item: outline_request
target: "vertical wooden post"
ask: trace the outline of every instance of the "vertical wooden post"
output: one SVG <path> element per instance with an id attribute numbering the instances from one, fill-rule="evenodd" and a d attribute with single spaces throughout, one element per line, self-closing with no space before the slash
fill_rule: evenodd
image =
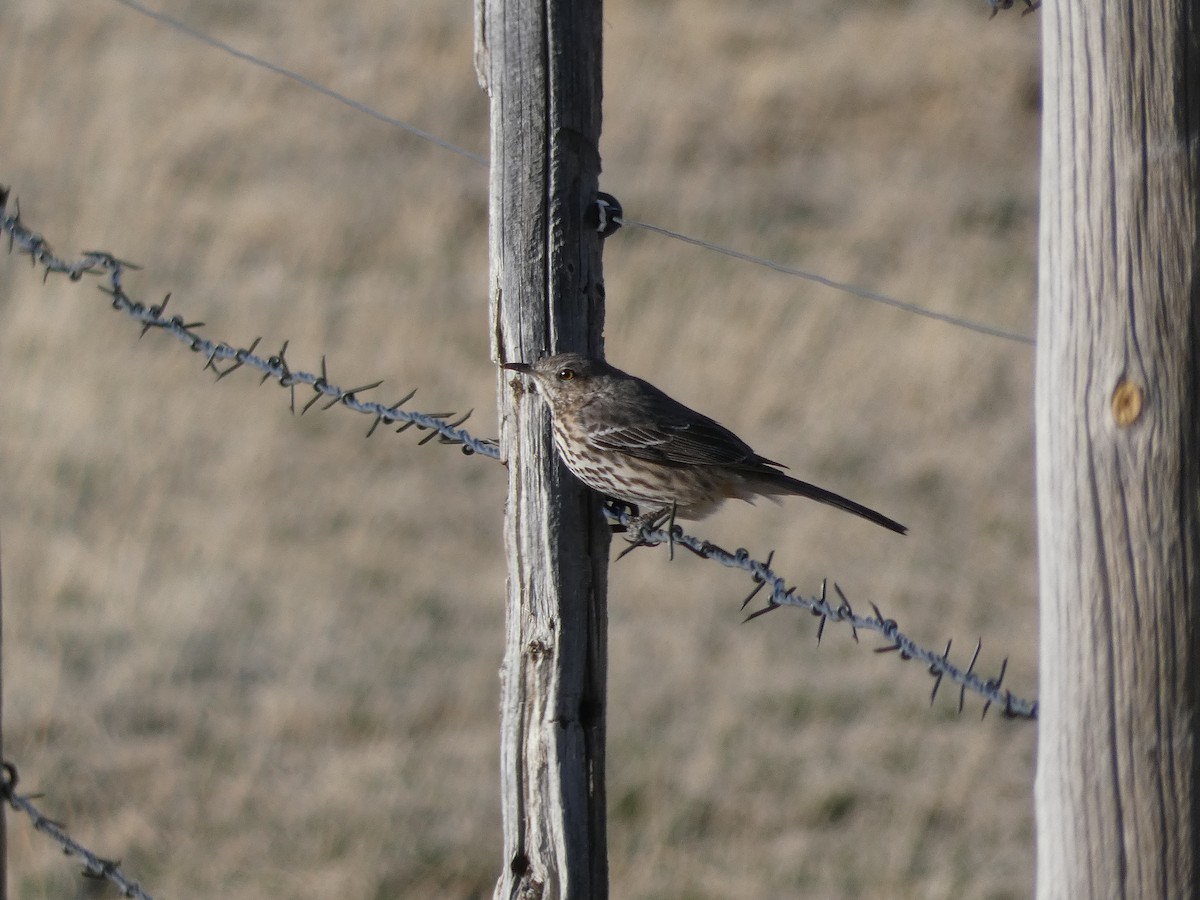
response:
<path id="1" fill-rule="evenodd" d="M 500 374 L 501 437 L 510 470 L 505 542 L 509 566 L 506 649 L 502 672 L 501 753 L 505 864 L 495 892 L 496 898 L 600 898 L 608 896 L 604 771 L 608 535 L 594 497 L 567 473 L 555 456 L 545 409 L 511 372 Z M 476 69 L 491 100 L 490 288 L 494 354 L 498 362 L 531 361 L 549 352 L 569 349 L 598 354 L 602 351 L 603 291 L 599 237 L 584 223 L 596 196 L 599 167 L 601 40 L 600 0 L 477 0 Z"/>
<path id="2" fill-rule="evenodd" d="M 1040 7 L 1044 22 L 1044 109 L 1036 404 L 1041 612 L 1040 738 L 1036 793 L 1038 832 L 1038 898 L 1200 897 L 1197 856 L 1200 827 L 1197 778 L 1200 678 L 1200 415 L 1200 8 L 1194 0 L 1051 0 Z"/>

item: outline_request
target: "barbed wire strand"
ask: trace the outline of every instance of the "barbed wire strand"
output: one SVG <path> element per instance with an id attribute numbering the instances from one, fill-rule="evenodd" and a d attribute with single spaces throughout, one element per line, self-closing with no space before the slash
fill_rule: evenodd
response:
<path id="1" fill-rule="evenodd" d="M 646 222 L 621 217 L 616 220 L 624 225 L 642 229 L 744 262 L 769 269 L 781 274 L 813 282 L 846 294 L 988 336 L 1028 345 L 1036 343 L 1032 336 L 953 314 L 939 312 L 909 301 L 900 300 L 870 289 L 862 288 L 805 270 Z M 401 129 L 485 167 L 489 164 L 488 159 L 340 93 L 287 68 L 234 47 L 179 19 L 151 9 L 134 0 L 116 0 L 122 5 L 241 60 L 278 74 L 385 123 Z M 1011 8 L 1016 0 L 987 0 L 994 16 L 999 10 Z M 1024 0 L 1027 6 L 1023 14 L 1037 8 L 1032 0 Z"/>
<path id="2" fill-rule="evenodd" d="M 460 444 L 464 452 L 499 458 L 499 449 L 496 441 L 476 438 L 460 426 L 472 412 L 450 421 L 451 413 L 433 413 L 409 411 L 399 408 L 414 396 L 413 390 L 392 405 L 363 401 L 356 395 L 381 386 L 380 382 L 345 389 L 329 382 L 324 358 L 320 375 L 291 368 L 286 356 L 288 341 L 272 356 L 259 356 L 253 352 L 262 339 L 257 337 L 247 348 L 237 348 L 223 341 L 213 341 L 196 333 L 204 322 L 188 322 L 178 314 L 167 319 L 166 310 L 171 295 L 167 294 L 161 304 L 148 306 L 130 298 L 123 288 L 124 272 L 140 268 L 105 251 L 85 251 L 79 260 L 69 261 L 57 257 L 41 235 L 24 227 L 20 221 L 19 207 L 10 214 L 7 208 L 8 190 L 0 186 L 0 228 L 9 235 L 10 251 L 15 247 L 45 268 L 43 280 L 52 272 L 64 274 L 73 281 L 81 280 L 84 275 L 106 273 L 110 283 L 101 289 L 110 296 L 112 308 L 125 312 L 142 325 L 142 336 L 152 328 L 169 334 L 206 358 L 205 369 L 212 369 L 220 380 L 245 365 L 263 372 L 263 381 L 272 378 L 291 393 L 291 409 L 295 412 L 295 385 L 310 386 L 316 395 L 300 410 L 302 415 L 319 399 L 328 398 L 324 410 L 338 404 L 375 418 L 367 437 L 381 424 L 403 423 L 396 430 L 401 433 L 412 426 L 433 432 L 419 442 L 423 445 L 437 436 L 442 443 Z M 220 370 L 216 363 L 231 360 L 230 366 Z"/>
<path id="3" fill-rule="evenodd" d="M 64 854 L 82 861 L 84 877 L 107 880 L 117 887 L 123 897 L 139 900 L 154 900 L 140 884 L 122 871 L 119 860 L 107 859 L 96 854 L 67 834 L 62 824 L 45 816 L 32 802 L 32 795 L 24 796 L 15 792 L 18 778 L 16 766 L 6 760 L 3 764 L 4 778 L 0 790 L 0 794 L 12 807 L 28 816 L 35 830 L 45 834 L 60 847 Z"/>
<path id="4" fill-rule="evenodd" d="M 339 405 L 375 417 L 368 436 L 382 423 L 402 422 L 399 432 L 413 425 L 433 432 L 419 443 L 438 437 L 443 442 L 461 445 L 464 450 L 500 460 L 498 441 L 478 438 L 460 427 L 466 416 L 447 422 L 447 416 L 406 411 L 399 408 L 413 396 L 411 392 L 392 406 L 360 401 L 355 393 L 378 387 L 382 382 L 346 389 L 328 383 L 324 357 L 319 375 L 291 369 L 285 358 L 287 341 L 278 354 L 265 358 L 253 354 L 260 337 L 244 349 L 202 338 L 194 331 L 204 323 L 186 323 L 182 316 L 165 317 L 167 302 L 151 307 L 128 298 L 120 281 L 124 270 L 138 268 L 104 251 L 90 251 L 71 263 L 54 255 L 44 238 L 21 224 L 19 208 L 8 214 L 8 190 L 0 186 L 0 230 L 9 234 L 10 246 L 30 256 L 33 264 L 45 266 L 43 281 L 52 272 L 64 274 L 72 280 L 80 280 L 84 274 L 107 272 L 113 307 L 128 314 L 142 325 L 142 334 L 153 328 L 173 335 L 193 351 L 207 355 L 206 370 L 218 359 L 234 360 L 231 366 L 218 371 L 218 380 L 247 364 L 264 373 L 262 381 L 272 378 L 291 392 L 290 405 L 295 412 L 294 385 L 307 383 L 315 392 L 300 414 L 324 397 L 330 398 L 323 408 Z M 827 621 L 848 624 L 856 635 L 858 629 L 876 632 L 891 643 L 883 651 L 898 651 L 902 659 L 920 659 L 936 678 L 931 703 L 944 677 L 984 698 L 987 708 L 996 703 L 1008 717 L 1036 718 L 1037 704 L 1001 689 L 1004 667 L 996 679 L 985 679 L 974 673 L 974 661 L 964 670 L 949 661 L 949 646 L 940 654 L 919 645 L 873 604 L 874 617 L 858 615 L 835 584 L 841 602 L 835 606 L 826 598 L 824 589 L 819 597 L 804 597 L 771 569 L 773 554 L 764 561 L 754 560 L 744 548 L 731 553 L 710 542 L 672 527 L 663 532 L 610 507 L 605 508 L 609 523 L 633 530 L 633 547 L 666 543 L 672 553 L 677 544 L 706 559 L 749 572 L 758 586 L 742 607 L 765 585 L 771 586 L 767 607 L 751 615 L 750 619 L 780 606 L 800 606 L 821 617 L 820 636 Z"/>
<path id="5" fill-rule="evenodd" d="M 944 678 L 960 686 L 959 709 L 961 713 L 966 690 L 985 698 L 984 715 L 994 703 L 1008 718 L 1037 719 L 1037 702 L 1021 698 L 1001 687 L 1007 667 L 1007 658 L 1002 663 L 999 676 L 984 679 L 974 671 L 982 644 L 977 643 L 971 662 L 965 669 L 949 660 L 950 641 L 941 654 L 925 648 L 901 630 L 896 620 L 884 617 L 877 604 L 870 603 L 873 615 L 865 616 L 855 612 L 841 588 L 835 582 L 834 589 L 839 602 L 835 605 L 828 597 L 825 583 L 819 595 L 809 597 L 799 593 L 771 568 L 774 551 L 763 561 L 755 560 L 744 547 L 731 552 L 704 539 L 685 533 L 677 526 L 664 529 L 651 526 L 612 503 L 605 505 L 605 515 L 609 522 L 621 525 L 628 531 L 633 542 L 621 555 L 642 546 L 682 546 L 701 558 L 749 572 L 756 586 L 742 604 L 743 610 L 765 586 L 771 587 L 765 606 L 749 614 L 745 621 L 750 621 L 784 605 L 806 609 L 821 619 L 818 629 L 818 643 L 828 621 L 848 624 L 856 641 L 858 630 L 872 631 L 882 636 L 889 643 L 875 652 L 897 652 L 902 660 L 916 659 L 924 663 L 935 680 L 930 699 L 933 703 Z"/>

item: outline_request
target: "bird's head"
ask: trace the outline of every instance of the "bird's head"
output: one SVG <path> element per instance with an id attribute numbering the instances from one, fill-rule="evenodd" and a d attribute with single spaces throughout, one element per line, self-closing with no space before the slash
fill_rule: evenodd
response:
<path id="1" fill-rule="evenodd" d="M 503 368 L 530 376 L 534 379 L 539 391 L 554 408 L 558 404 L 584 395 L 598 386 L 598 381 L 615 371 L 602 360 L 575 353 L 562 353 L 542 358 L 533 364 L 517 363 L 503 363 Z"/>

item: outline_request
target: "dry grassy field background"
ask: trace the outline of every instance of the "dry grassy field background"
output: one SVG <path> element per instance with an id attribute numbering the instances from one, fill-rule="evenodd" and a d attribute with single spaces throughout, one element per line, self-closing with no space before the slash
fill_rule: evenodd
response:
<path id="1" fill-rule="evenodd" d="M 368 420 L 342 410 L 291 417 L 285 393 L 242 371 L 218 383 L 182 345 L 112 312 L 92 281 L 48 280 L 15 255 L 0 259 L 0 519 L 4 583 L 4 751 L 47 813 L 168 899 L 489 897 L 501 859 L 497 733 L 504 590 L 501 537 L 505 474 L 496 462 L 384 432 L 364 441 Z M 65 255 L 101 247 L 144 266 L 125 283 L 132 295 L 204 323 L 210 337 L 275 349 L 288 338 L 291 364 L 315 370 L 325 353 L 333 380 L 347 386 L 386 378 L 380 401 L 419 387 L 413 409 L 476 411 L 472 431 L 494 436 L 497 371 L 488 356 L 486 170 L 462 158 L 186 37 L 109 0 L 28 0 L 0 11 L 0 183 L 11 185 L 27 221 Z M 1034 324 L 1039 108 L 1039 16 L 989 15 L 983 0 L 611 1 L 605 5 L 604 187 L 631 216 L 1027 334 Z M 741 625 L 748 579 L 693 557 L 639 550 L 612 568 L 608 782 L 612 896 L 622 898 L 1024 898 L 1033 888 L 1033 726 L 989 714 L 947 689 L 930 707 L 928 675 L 831 625 L 818 648 L 813 618 L 790 609 Z M 960 661 L 980 635 L 987 672 L 1010 656 L 1008 684 L 1026 696 L 1037 692 L 1031 349 L 897 311 L 629 228 L 607 242 L 608 358 L 722 421 L 796 473 L 909 524 L 904 538 L 807 501 L 735 505 L 689 531 L 763 556 L 774 547 L 780 573 L 813 592 L 827 576 L 864 607 L 871 600 L 931 647 L 953 637 Z M 158 7 L 212 34 L 476 152 L 487 152 L 487 103 L 474 78 L 469 0 L 160 1 Z M 15 898 L 105 897 L 23 820 L 11 821 L 9 852 Z"/>

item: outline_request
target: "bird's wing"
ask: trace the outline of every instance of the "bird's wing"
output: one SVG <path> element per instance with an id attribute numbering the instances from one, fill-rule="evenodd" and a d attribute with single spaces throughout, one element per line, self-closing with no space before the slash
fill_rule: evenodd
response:
<path id="1" fill-rule="evenodd" d="M 639 404 L 615 411 L 610 405 L 603 416 L 589 416 L 586 429 L 591 443 L 601 450 L 621 452 L 638 458 L 670 465 L 713 465 L 758 467 L 764 464 L 778 465 L 760 457 L 743 441 L 728 429 L 711 419 L 686 407 L 660 392 L 648 412 Z"/>

